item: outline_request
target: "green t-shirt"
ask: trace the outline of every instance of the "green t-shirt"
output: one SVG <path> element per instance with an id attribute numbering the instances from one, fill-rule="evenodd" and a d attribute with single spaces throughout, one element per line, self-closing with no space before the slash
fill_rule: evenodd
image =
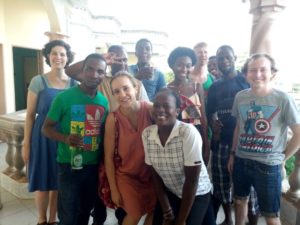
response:
<path id="1" fill-rule="evenodd" d="M 78 86 L 69 89 L 57 95 L 53 101 L 47 116 L 52 120 L 58 122 L 58 128 L 61 133 L 68 135 L 71 133 L 82 134 L 84 143 L 83 160 L 83 165 L 91 165 L 98 164 L 100 153 L 99 145 L 101 145 L 103 141 L 103 134 L 106 117 L 108 113 L 108 100 L 99 92 L 97 92 L 96 97 L 92 98 L 83 93 Z M 70 163 L 71 157 L 71 150 L 69 145 L 59 142 L 58 147 L 57 162 L 62 163 Z"/>
<path id="2" fill-rule="evenodd" d="M 211 74 L 209 73 L 208 73 L 206 82 L 204 84 L 203 82 L 203 87 L 204 91 L 208 91 L 208 90 L 212 84 L 213 84 L 214 80 Z"/>

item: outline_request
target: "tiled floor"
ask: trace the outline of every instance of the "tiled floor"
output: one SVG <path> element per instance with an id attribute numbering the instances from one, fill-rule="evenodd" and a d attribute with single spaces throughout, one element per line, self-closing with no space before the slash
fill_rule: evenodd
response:
<path id="1" fill-rule="evenodd" d="M 35 225 L 37 222 L 37 213 L 33 199 L 29 200 L 23 200 L 16 197 L 6 190 L 3 189 L 0 183 L 0 193 L 3 207 L 0 210 L 0 225 Z M 5 158 L 6 148 L 6 144 L 0 144 L 0 173 L 6 167 Z M 108 209 L 108 216 L 105 225 L 117 225 L 113 210 Z M 221 223 L 224 219 L 224 215 L 222 210 L 220 210 L 218 216 L 217 223 Z M 263 225 L 265 224 L 264 220 L 260 217 L 259 225 Z M 140 225 L 144 224 L 142 220 L 139 224 Z"/>
<path id="2" fill-rule="evenodd" d="M 34 200 L 23 200 L 19 199 L 1 187 L 1 191 L 2 203 L 3 207 L 0 211 L 0 225 L 33 225 L 37 224 L 37 212 L 34 204 Z M 116 220 L 114 217 L 113 211 L 109 209 L 108 212 L 108 217 L 106 222 L 105 225 L 114 225 L 116 224 Z"/>

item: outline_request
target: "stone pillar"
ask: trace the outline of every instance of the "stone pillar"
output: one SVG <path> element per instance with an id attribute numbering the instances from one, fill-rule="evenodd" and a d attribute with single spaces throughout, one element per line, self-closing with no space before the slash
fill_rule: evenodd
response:
<path id="1" fill-rule="evenodd" d="M 14 172 L 13 160 L 14 148 L 13 142 L 12 135 L 11 135 L 6 132 L 2 132 L 2 133 L 1 137 L 4 142 L 6 142 L 7 146 L 7 151 L 5 156 L 5 160 L 8 166 L 3 172 L 5 174 L 9 176 Z"/>
<path id="2" fill-rule="evenodd" d="M 285 7 L 287 0 L 250 0 L 250 12 L 253 16 L 251 36 L 250 50 L 250 54 L 259 52 L 263 52 L 272 55 L 272 37 L 274 34 L 274 24 L 280 13 Z"/>

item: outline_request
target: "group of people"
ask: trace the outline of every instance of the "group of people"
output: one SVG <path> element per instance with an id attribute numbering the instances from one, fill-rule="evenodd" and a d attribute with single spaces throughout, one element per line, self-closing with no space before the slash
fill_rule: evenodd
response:
<path id="1" fill-rule="evenodd" d="M 92 214 L 94 225 L 104 224 L 106 217 L 106 207 L 99 196 L 99 165 L 104 163 L 111 194 L 111 199 L 116 207 L 116 216 L 120 225 L 136 225 L 145 214 L 144 224 L 162 225 L 215 225 L 218 208 L 223 205 L 225 216 L 224 225 L 233 225 L 231 213 L 233 201 L 235 206 L 235 224 L 244 225 L 247 215 L 251 225 L 257 224 L 258 215 L 264 215 L 268 224 L 280 224 L 279 216 L 281 187 L 281 170 L 283 163 L 300 148 L 300 115 L 295 103 L 287 94 L 274 88 L 272 82 L 277 70 L 274 60 L 269 55 L 260 53 L 250 56 L 240 73 L 235 68 L 236 57 L 233 49 L 226 45 L 221 46 L 213 57 L 208 58 L 207 44 L 203 42 L 197 44 L 194 48 L 180 47 L 173 49 L 168 58 L 168 64 L 174 75 L 174 80 L 166 84 L 163 73 L 151 64 L 153 47 L 149 39 L 141 39 L 136 44 L 137 65 L 128 66 L 128 54 L 121 45 L 111 45 L 106 54 L 91 53 L 82 61 L 71 65 L 73 56 L 69 45 L 59 39 L 45 44 L 43 51 L 47 64 L 51 67 L 50 72 L 33 77 L 28 90 L 26 123 L 25 127 L 23 157 L 28 166 L 29 191 L 34 192 L 38 215 L 38 225 L 87 225 Z M 288 127 L 294 132 L 288 144 L 286 139 Z M 206 168 L 211 164 L 211 179 Z M 73 164 L 81 164 L 76 169 Z"/>

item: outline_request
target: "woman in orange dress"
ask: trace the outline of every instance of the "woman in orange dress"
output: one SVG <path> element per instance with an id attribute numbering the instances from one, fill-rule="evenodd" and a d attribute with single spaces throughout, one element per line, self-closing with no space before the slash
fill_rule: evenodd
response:
<path id="1" fill-rule="evenodd" d="M 136 84 L 132 76 L 128 73 L 123 71 L 112 77 L 111 83 L 112 93 L 120 106 L 116 111 L 109 114 L 106 121 L 104 146 L 105 148 L 105 167 L 111 191 L 112 200 L 117 207 L 123 208 L 126 213 L 122 225 L 136 225 L 143 215 L 147 214 L 144 224 L 152 224 L 152 212 L 156 203 L 156 197 L 154 188 L 152 182 L 149 168 L 145 163 L 144 157 L 144 152 L 141 135 L 144 128 L 152 124 L 150 115 L 151 103 L 136 101 Z M 121 159 L 121 166 L 115 167 L 113 157 L 114 159 L 115 137 L 117 131 L 118 133 L 118 153 Z"/>

